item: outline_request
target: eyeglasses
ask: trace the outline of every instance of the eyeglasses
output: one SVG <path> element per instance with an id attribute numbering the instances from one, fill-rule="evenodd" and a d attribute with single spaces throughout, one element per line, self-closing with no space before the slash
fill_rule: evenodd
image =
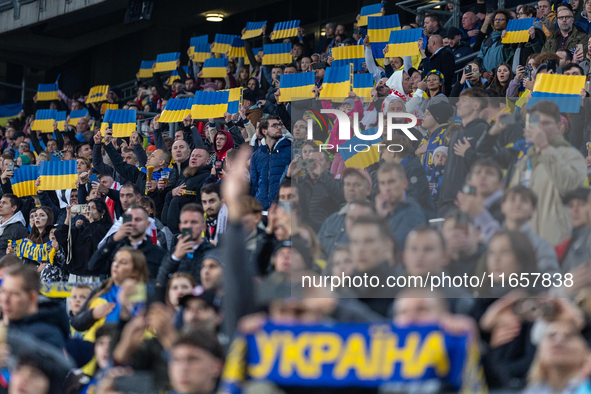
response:
<path id="1" fill-rule="evenodd" d="M 556 18 L 561 21 L 566 21 L 572 18 L 575 18 L 571 15 L 569 16 L 560 16 Z"/>

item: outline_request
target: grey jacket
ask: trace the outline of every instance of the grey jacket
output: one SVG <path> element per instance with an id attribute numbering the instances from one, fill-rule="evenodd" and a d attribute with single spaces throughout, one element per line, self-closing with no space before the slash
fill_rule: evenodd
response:
<path id="1" fill-rule="evenodd" d="M 536 255 L 537 265 L 540 273 L 548 273 L 552 274 L 560 272 L 560 268 L 558 263 L 558 259 L 554 249 L 551 244 L 532 231 L 528 221 L 519 231 L 528 236 Z"/>
<path id="2" fill-rule="evenodd" d="M 591 230 L 586 225 L 581 228 L 573 229 L 571 241 L 563 258 L 561 264 L 562 273 L 567 273 L 581 264 L 591 260 Z"/>
<path id="3" fill-rule="evenodd" d="M 331 256 L 335 247 L 339 244 L 346 244 L 349 242 L 345 226 L 346 212 L 348 205 L 347 204 L 338 211 L 330 215 L 323 223 L 318 233 L 318 238 L 321 244 L 322 250 L 325 252 L 326 256 Z"/>

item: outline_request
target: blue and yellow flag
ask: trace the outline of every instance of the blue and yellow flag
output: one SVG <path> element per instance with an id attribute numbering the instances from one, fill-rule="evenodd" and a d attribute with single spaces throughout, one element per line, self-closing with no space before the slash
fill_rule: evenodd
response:
<path id="1" fill-rule="evenodd" d="M 227 72 L 226 68 L 228 65 L 228 58 L 211 58 L 205 60 L 202 70 L 202 78 L 224 78 L 227 76 Z"/>
<path id="2" fill-rule="evenodd" d="M 172 71 L 170 76 L 167 80 L 165 84 L 170 85 L 175 81 L 181 78 L 180 77 L 180 76 L 177 70 L 178 69 L 176 69 Z M 188 76 L 188 66 L 182 66 L 183 69 Z"/>
<path id="3" fill-rule="evenodd" d="M 368 17 L 368 29 L 367 33 L 371 42 L 372 54 L 379 64 L 383 65 L 383 60 L 384 56 L 383 51 L 389 40 L 391 31 L 401 30 L 398 14 L 393 15 L 374 17 Z"/>
<path id="4" fill-rule="evenodd" d="M 577 76 L 554 74 L 546 74 L 544 73 L 537 76 L 531 98 L 528 103 L 528 108 L 541 101 L 550 101 L 555 103 L 563 113 L 579 113 L 582 99 L 580 95 L 581 91 L 584 87 L 586 80 L 586 76 Z"/>
<path id="5" fill-rule="evenodd" d="M 77 169 L 77 160 L 68 160 L 66 161 L 41 161 L 39 173 L 40 183 L 39 190 L 59 190 L 72 189 L 76 188 L 75 182 L 78 178 Z"/>
<path id="6" fill-rule="evenodd" d="M 358 73 L 353 75 L 353 91 L 357 96 L 361 98 L 365 101 L 371 101 L 371 91 L 374 87 L 373 78 L 373 74 L 367 73 Z"/>
<path id="7" fill-rule="evenodd" d="M 247 59 L 247 56 L 244 44 L 244 40 L 237 36 L 236 36 L 233 41 L 230 49 L 228 55 L 230 57 L 242 58 Z"/>
<path id="8" fill-rule="evenodd" d="M 452 333 L 434 325 L 412 326 L 399 327 L 391 324 L 353 324 L 281 325 L 268 322 L 253 334 L 238 334 L 231 346 L 224 366 L 219 393 L 230 394 L 240 394 L 247 380 L 271 382 L 279 386 L 340 388 L 345 390 L 350 387 L 377 388 L 396 387 L 393 391 L 402 393 L 413 392 L 420 393 L 451 392 L 466 394 L 485 394 L 488 390 L 484 376 L 478 344 L 470 333 Z"/>
<path id="9" fill-rule="evenodd" d="M 118 104 L 114 103 L 113 104 L 107 103 L 103 103 L 101 106 L 101 114 L 103 115 L 105 114 L 107 110 L 112 109 L 112 110 L 116 110 L 119 108 Z"/>
<path id="10" fill-rule="evenodd" d="M 273 40 L 295 37 L 298 35 L 297 29 L 300 25 L 300 20 L 291 20 L 293 21 L 288 21 L 275 23 L 273 30 L 270 37 Z"/>
<path id="11" fill-rule="evenodd" d="M 387 57 L 394 57 L 415 56 L 420 53 L 419 51 L 418 42 L 423 33 L 423 29 L 417 29 L 397 30 L 391 31 L 388 43 L 388 48 Z"/>
<path id="12" fill-rule="evenodd" d="M 78 286 L 82 285 L 89 286 L 93 290 L 99 286 L 101 282 L 85 283 L 81 283 L 73 282 L 75 283 L 61 282 L 41 282 L 40 293 L 46 297 L 55 298 L 65 298 L 70 296 L 72 289 Z"/>
<path id="13" fill-rule="evenodd" d="M 86 103 L 93 103 L 105 101 L 107 100 L 107 94 L 109 91 L 109 85 L 96 85 L 98 86 L 93 86 L 90 90 L 86 100 Z"/>
<path id="14" fill-rule="evenodd" d="M 59 111 L 56 116 L 57 130 L 62 131 L 66 130 L 65 129 L 65 123 L 67 116 L 67 111 Z"/>
<path id="15" fill-rule="evenodd" d="M 352 46 L 333 47 L 332 51 L 332 55 L 333 59 L 332 66 L 336 66 L 339 67 L 347 65 L 352 62 L 354 71 L 363 71 L 362 65 L 365 61 L 364 45 L 350 45 Z"/>
<path id="16" fill-rule="evenodd" d="M 372 140 L 363 140 L 353 133 L 350 139 L 343 142 L 339 145 L 339 151 L 345 164 L 347 167 L 364 168 L 378 162 L 380 158 L 380 154 L 376 145 L 381 143 L 381 133 L 378 132 L 378 128 L 374 127 L 360 132 L 362 135 L 371 136 L 378 134 L 376 138 Z"/>
<path id="17" fill-rule="evenodd" d="M 10 179 L 11 183 L 13 192 L 18 198 L 33 195 L 37 195 L 37 190 L 35 187 L 35 183 L 39 175 L 39 171 L 40 167 L 32 165 L 23 165 L 14 169 L 14 176 Z"/>
<path id="18" fill-rule="evenodd" d="M 230 51 L 235 38 L 239 36 L 236 35 L 216 34 L 211 52 L 224 54 Z"/>
<path id="19" fill-rule="evenodd" d="M 69 120 L 68 124 L 72 126 L 76 126 L 78 122 L 79 119 L 85 117 L 89 115 L 88 109 L 80 109 L 82 110 L 77 110 L 71 111 Z"/>
<path id="20" fill-rule="evenodd" d="M 57 82 L 52 84 L 38 84 L 37 99 L 39 101 L 50 101 L 58 99 L 58 86 Z"/>
<path id="21" fill-rule="evenodd" d="M 360 17 L 357 23 L 357 27 L 363 27 L 368 25 L 368 17 L 373 17 L 382 16 L 382 8 L 385 6 L 381 3 L 377 3 L 379 4 L 375 4 L 362 7 L 360 13 Z"/>
<path id="22" fill-rule="evenodd" d="M 245 29 L 245 31 L 241 38 L 244 40 L 254 38 L 259 36 L 263 34 L 263 28 L 267 23 L 267 21 L 264 21 L 260 22 L 247 22 Z"/>
<path id="23" fill-rule="evenodd" d="M 305 73 L 287 74 L 281 75 L 279 88 L 280 90 L 279 102 L 285 102 L 296 101 L 306 99 L 314 98 L 314 94 L 312 91 L 315 85 L 315 79 L 314 72 L 303 72 Z"/>
<path id="24" fill-rule="evenodd" d="M 154 64 L 157 61 L 153 60 L 151 61 L 142 61 L 140 67 L 139 74 L 139 78 L 145 79 L 150 78 L 152 78 L 153 74 L 153 70 L 152 68 Z"/>
<path id="25" fill-rule="evenodd" d="M 265 65 L 288 64 L 292 63 L 293 59 L 291 54 L 292 44 L 288 42 L 288 43 L 267 44 L 263 46 L 263 50 L 264 54 L 262 64 Z"/>
<path id="26" fill-rule="evenodd" d="M 325 74 L 322 85 L 322 89 L 319 96 L 322 99 L 329 99 L 335 101 L 342 101 L 348 97 L 348 93 L 351 91 L 352 79 L 352 65 L 347 65 L 349 66 L 334 67 L 327 68 Z"/>
<path id="27" fill-rule="evenodd" d="M 105 130 L 108 128 L 108 124 L 111 120 L 113 123 L 113 137 L 119 138 L 130 137 L 136 129 L 136 109 L 126 109 L 128 110 L 120 109 L 113 110 L 111 109 L 107 109 L 101 125 L 101 133 L 104 137 Z"/>
<path id="28" fill-rule="evenodd" d="M 529 29 L 533 26 L 535 18 L 530 18 L 509 20 L 507 25 L 505 36 L 502 40 L 503 45 L 504 44 L 521 43 L 528 42 L 530 38 Z"/>
<path id="29" fill-rule="evenodd" d="M 192 101 L 191 108 L 191 114 L 193 119 L 203 119 L 223 117 L 224 113 L 228 112 L 232 114 L 238 113 L 240 105 L 242 104 L 242 87 L 233 89 L 218 91 L 197 91 Z"/>
<path id="30" fill-rule="evenodd" d="M 154 72 L 162 72 L 175 70 L 177 67 L 177 61 L 180 57 L 180 52 L 176 52 L 172 53 L 168 53 L 162 54 L 157 55 L 156 64 L 155 69 L 154 67 Z"/>
<path id="31" fill-rule="evenodd" d="M 191 113 L 191 109 L 193 101 L 193 98 L 185 98 L 183 99 L 169 99 L 159 119 L 159 123 L 168 123 L 181 122 L 185 117 Z"/>
<path id="32" fill-rule="evenodd" d="M 46 110 L 37 110 L 34 121 L 31 127 L 32 131 L 40 131 L 44 133 L 51 133 L 54 131 L 53 122 L 56 120 L 58 111 L 54 109 L 48 109 Z"/>
<path id="33" fill-rule="evenodd" d="M 189 56 L 194 55 L 193 60 L 195 62 L 202 63 L 206 59 L 210 57 L 210 45 L 208 42 L 208 35 L 202 35 L 204 36 L 192 37 L 190 41 Z"/>
<path id="34" fill-rule="evenodd" d="M 6 127 L 7 122 L 11 119 L 16 118 L 22 109 L 23 105 L 24 104 L 19 103 L 15 104 L 9 104 L 0 106 L 0 126 Z"/>
<path id="35" fill-rule="evenodd" d="M 48 263 L 53 264 L 53 260 L 55 255 L 55 250 L 52 246 L 51 241 L 44 244 L 37 244 L 27 239 L 14 240 L 9 240 L 13 250 L 13 252 L 16 257 L 29 259 L 41 263 Z"/>

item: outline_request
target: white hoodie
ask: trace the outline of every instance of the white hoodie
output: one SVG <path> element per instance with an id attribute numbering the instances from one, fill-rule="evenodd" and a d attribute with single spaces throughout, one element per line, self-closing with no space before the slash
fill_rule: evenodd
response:
<path id="1" fill-rule="evenodd" d="M 2 235 L 6 227 L 11 224 L 20 222 L 22 225 L 26 227 L 26 222 L 21 212 L 19 211 L 18 211 L 9 219 L 5 222 L 0 224 L 0 236 Z"/>

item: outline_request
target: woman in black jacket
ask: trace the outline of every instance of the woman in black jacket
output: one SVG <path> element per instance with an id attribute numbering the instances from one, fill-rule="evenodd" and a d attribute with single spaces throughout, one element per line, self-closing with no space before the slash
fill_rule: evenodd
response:
<path id="1" fill-rule="evenodd" d="M 86 264 L 90 259 L 94 251 L 98 249 L 98 244 L 106 234 L 112 224 L 111 216 L 109 214 L 105 202 L 101 199 L 92 199 L 88 204 L 88 208 L 86 216 L 90 223 L 70 228 L 71 207 L 67 207 L 67 217 L 64 224 L 60 224 L 55 232 L 55 235 L 58 242 L 67 252 L 67 258 L 69 261 L 66 266 L 69 273 L 78 276 L 88 276 L 93 274 L 87 270 Z"/>

